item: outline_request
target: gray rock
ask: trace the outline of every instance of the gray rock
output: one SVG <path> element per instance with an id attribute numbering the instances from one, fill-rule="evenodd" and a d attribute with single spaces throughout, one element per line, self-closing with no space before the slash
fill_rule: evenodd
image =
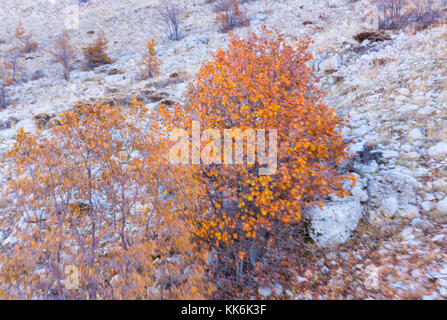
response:
<path id="1" fill-rule="evenodd" d="M 442 192 L 447 193 L 447 182 L 442 179 L 438 179 L 438 180 L 433 181 L 433 189 L 437 191 L 441 191 Z"/>
<path id="2" fill-rule="evenodd" d="M 447 288 L 447 279 L 439 278 L 437 281 L 439 285 L 445 288 Z"/>
<path id="3" fill-rule="evenodd" d="M 417 128 L 413 128 L 408 134 L 408 137 L 413 140 L 418 140 L 423 139 L 424 136 L 423 135 L 421 131 Z"/>
<path id="4" fill-rule="evenodd" d="M 414 173 L 414 176 L 419 178 L 421 177 L 425 177 L 430 175 L 430 169 L 428 168 L 423 167 L 419 167 L 415 169 L 413 175 Z"/>
<path id="5" fill-rule="evenodd" d="M 447 155 L 447 143 L 443 142 L 441 142 L 433 146 L 428 149 L 428 154 L 433 158 L 437 159 L 441 158 L 445 158 Z"/>
<path id="6" fill-rule="evenodd" d="M 425 212 L 428 212 L 433 208 L 434 204 L 430 201 L 425 201 L 421 203 L 421 206 Z"/>
<path id="7" fill-rule="evenodd" d="M 384 171 L 382 175 L 377 175 L 370 178 L 367 189 L 369 197 L 366 210 L 367 214 L 366 216 L 369 223 L 375 225 L 384 223 L 388 219 L 392 218 L 399 210 L 403 210 L 411 205 L 418 205 L 418 197 L 415 191 L 422 186 L 415 178 L 405 173 L 405 169 L 400 167 L 389 171 Z M 411 215 L 414 210 L 410 209 L 409 214 Z"/>
<path id="8" fill-rule="evenodd" d="M 403 208 L 403 209 L 398 211 L 398 215 L 409 219 L 413 219 L 419 216 L 419 211 L 417 207 L 413 205 L 408 205 Z"/>
<path id="9" fill-rule="evenodd" d="M 406 88 L 400 88 L 396 91 L 401 95 L 408 96 L 410 94 L 410 90 Z"/>
<path id="10" fill-rule="evenodd" d="M 437 203 L 436 207 L 437 211 L 438 211 L 443 214 L 447 214 L 447 198 L 446 198 L 442 200 Z"/>
<path id="11" fill-rule="evenodd" d="M 438 235 L 437 235 L 431 238 L 431 241 L 436 242 L 443 242 L 443 241 L 445 237 L 445 235 L 440 234 Z"/>
<path id="12" fill-rule="evenodd" d="M 25 133 L 30 133 L 35 131 L 36 129 L 34 122 L 32 119 L 26 119 L 19 121 L 16 126 L 17 131 L 18 130 L 22 128 Z"/>
<path id="13" fill-rule="evenodd" d="M 351 191 L 351 193 L 354 197 L 359 199 L 362 203 L 363 202 L 367 201 L 369 197 L 368 196 L 367 192 L 366 192 L 359 187 L 357 186 L 355 186 Z"/>
<path id="14" fill-rule="evenodd" d="M 350 197 L 345 199 L 337 201 L 329 202 L 322 208 L 316 207 L 310 210 L 309 215 L 310 221 L 309 232 L 312 239 L 321 247 L 330 247 L 347 241 L 358 224 L 363 215 L 363 208 L 358 198 Z"/>
<path id="15" fill-rule="evenodd" d="M 11 128 L 11 122 L 8 120 L 3 120 L 5 121 L 0 121 L 0 130 L 8 129 Z"/>
<path id="16" fill-rule="evenodd" d="M 375 173 L 378 169 L 379 167 L 376 161 L 373 160 L 368 163 L 364 164 L 364 163 L 357 162 L 354 164 L 354 168 L 359 171 L 365 173 Z"/>
<path id="17" fill-rule="evenodd" d="M 422 300 L 434 300 L 438 298 L 440 296 L 436 293 L 430 295 L 426 295 L 422 296 Z"/>
<path id="18" fill-rule="evenodd" d="M 424 229 L 428 229 L 433 228 L 433 225 L 429 222 L 420 218 L 421 217 L 416 217 L 418 218 L 414 218 L 411 222 L 410 225 L 412 225 L 412 226 Z"/>
<path id="19" fill-rule="evenodd" d="M 444 91 L 438 96 L 437 101 L 440 104 L 446 103 L 447 101 L 447 90 L 445 91 Z"/>
<path id="20" fill-rule="evenodd" d="M 283 292 L 283 288 L 281 284 L 275 284 L 273 287 L 273 292 L 276 294 L 274 295 L 280 296 Z"/>
<path id="21" fill-rule="evenodd" d="M 383 200 L 382 204 L 379 209 L 379 213 L 388 218 L 393 217 L 397 211 L 398 207 L 399 204 L 397 199 L 394 197 L 390 197 L 388 198 Z"/>
<path id="22" fill-rule="evenodd" d="M 383 156 L 383 157 L 388 159 L 391 158 L 395 158 L 399 157 L 399 152 L 398 152 L 394 150 L 386 150 L 382 152 Z"/>
<path id="23" fill-rule="evenodd" d="M 420 156 L 417 152 L 408 152 L 410 153 L 406 153 L 402 155 L 402 158 L 406 160 L 413 161 L 419 160 Z"/>
<path id="24" fill-rule="evenodd" d="M 410 227 L 406 227 L 400 234 L 400 235 L 404 241 L 409 241 L 414 239 L 415 237 L 415 235 L 413 233 L 414 229 Z"/>
<path id="25" fill-rule="evenodd" d="M 264 297 L 266 298 L 270 296 L 272 294 L 272 290 L 270 288 L 266 287 L 259 287 L 258 289 L 258 293 Z"/>
<path id="26" fill-rule="evenodd" d="M 425 106 L 427 107 L 422 108 L 417 111 L 417 114 L 421 116 L 427 116 L 432 114 L 436 112 L 436 109 L 430 106 Z"/>
<path id="27" fill-rule="evenodd" d="M 396 97 L 395 100 L 396 102 L 400 102 L 403 103 L 407 101 L 407 96 L 403 95 L 400 95 Z"/>
<path id="28" fill-rule="evenodd" d="M 418 106 L 414 104 L 406 104 L 408 105 L 404 105 L 398 109 L 398 114 L 399 112 L 400 117 L 405 119 L 409 117 L 415 113 L 418 108 Z"/>

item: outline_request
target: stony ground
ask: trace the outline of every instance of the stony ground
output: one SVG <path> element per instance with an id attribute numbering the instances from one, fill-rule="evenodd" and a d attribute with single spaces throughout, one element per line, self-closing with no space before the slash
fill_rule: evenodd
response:
<path id="1" fill-rule="evenodd" d="M 321 299 L 336 298 L 447 299 L 447 91 L 447 25 L 438 25 L 422 31 L 389 31 L 391 40 L 374 43 L 366 41 L 360 44 L 351 37 L 359 32 L 371 28 L 368 1 L 329 0 L 258 0 L 245 3 L 242 7 L 247 10 L 250 25 L 235 32 L 242 36 L 264 24 L 276 28 L 287 36 L 311 36 L 313 40 L 314 67 L 321 77 L 321 85 L 327 94 L 326 100 L 345 121 L 344 135 L 353 141 L 351 152 L 364 152 L 366 159 L 358 159 L 351 168 L 360 178 L 352 193 L 351 203 L 359 203 L 360 220 L 341 215 L 337 221 L 329 220 L 329 226 L 340 234 L 328 234 L 324 240 L 316 239 L 323 248 L 315 244 L 305 244 L 312 255 L 306 259 L 306 267 L 296 271 L 296 277 L 288 288 L 279 288 L 273 281 L 253 294 L 270 298 Z M 35 75 L 33 80 L 15 85 L 13 89 L 13 105 L 0 111 L 0 153 L 7 149 L 13 141 L 18 129 L 29 131 L 46 128 L 47 120 L 81 101 L 108 97 L 126 99 L 134 92 L 155 106 L 162 99 L 182 100 L 184 91 L 203 61 L 219 48 L 225 48 L 227 35 L 218 32 L 210 4 L 198 0 L 180 2 L 186 12 L 182 25 L 183 39 L 177 42 L 167 40 L 163 27 L 153 9 L 154 0 L 92 1 L 90 5 L 74 6 L 78 1 L 9 1 L 0 8 L 0 53 L 6 52 L 11 45 L 13 29 L 20 19 L 27 30 L 31 30 L 41 49 L 28 55 L 24 64 L 29 75 Z M 60 67 L 52 62 L 46 50 L 64 26 L 74 28 L 70 32 L 73 45 L 79 49 L 94 39 L 97 30 L 102 27 L 110 41 L 109 55 L 117 61 L 112 65 L 87 72 L 78 69 L 73 71 L 69 82 L 62 80 Z M 137 81 L 138 66 L 146 41 L 151 38 L 157 39 L 157 51 L 164 63 L 160 77 L 145 81 Z M 333 248 L 327 243 L 332 242 L 345 242 Z M 346 227 L 346 220 L 353 226 Z"/>

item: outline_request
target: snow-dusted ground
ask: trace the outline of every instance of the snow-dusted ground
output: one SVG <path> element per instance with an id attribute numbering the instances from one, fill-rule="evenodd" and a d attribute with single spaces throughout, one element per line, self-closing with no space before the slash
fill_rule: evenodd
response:
<path id="1" fill-rule="evenodd" d="M 359 167 L 359 190 L 368 196 L 361 200 L 366 212 L 365 217 L 351 240 L 337 249 L 315 256 L 310 271 L 301 271 L 289 297 L 305 298 L 355 297 L 364 298 L 447 298 L 447 146 L 445 142 L 447 135 L 447 25 L 440 25 L 417 33 L 398 31 L 389 33 L 393 40 L 375 44 L 358 44 L 351 36 L 371 27 L 367 1 L 331 0 L 257 0 L 244 3 L 251 26 L 235 30 L 241 36 L 264 25 L 275 27 L 287 36 L 311 36 L 316 71 L 327 62 L 338 70 L 332 73 L 321 73 L 321 84 L 327 93 L 327 101 L 346 121 L 345 135 L 354 140 L 357 152 L 366 143 L 383 152 L 383 160 Z M 39 44 L 40 51 L 31 53 L 23 63 L 29 75 L 41 70 L 45 76 L 40 79 L 17 84 L 12 87 L 13 105 L 0 111 L 0 153 L 10 146 L 18 129 L 35 130 L 34 116 L 42 113 L 57 114 L 79 101 L 107 96 L 108 89 L 118 87 L 128 92 L 151 88 L 168 93 L 170 98 L 181 101 L 187 82 L 174 83 L 162 88 L 153 86 L 166 80 L 173 72 L 184 72 L 187 80 L 193 78 L 201 63 L 219 48 L 225 48 L 227 35 L 218 32 L 211 6 L 203 0 L 177 1 L 186 10 L 181 27 L 183 38 L 176 42 L 169 41 L 164 33 L 165 29 L 153 8 L 157 1 L 143 0 L 93 0 L 78 7 L 78 0 L 1 0 L 0 15 L 0 55 L 11 47 L 13 30 L 20 19 Z M 71 44 L 79 50 L 95 38 L 97 29 L 103 29 L 110 41 L 108 54 L 117 61 L 112 65 L 87 72 L 78 69 L 72 72 L 70 81 L 62 80 L 60 66 L 51 62 L 47 52 L 55 38 L 66 27 L 70 28 Z M 140 82 L 136 77 L 146 42 L 153 37 L 157 42 L 157 52 L 163 62 L 161 75 L 155 79 Z M 323 291 L 306 290 L 307 283 L 327 283 Z M 123 72 L 109 76 L 108 71 L 114 68 Z M 374 270 L 364 271 L 368 265 L 376 266 Z"/>

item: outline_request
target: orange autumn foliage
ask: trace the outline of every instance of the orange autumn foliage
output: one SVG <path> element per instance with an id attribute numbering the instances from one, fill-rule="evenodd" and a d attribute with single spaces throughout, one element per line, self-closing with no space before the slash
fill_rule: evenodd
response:
<path id="1" fill-rule="evenodd" d="M 195 82 L 190 88 L 185 106 L 177 104 L 170 108 L 162 106 L 162 111 L 168 121 L 191 132 L 191 120 L 199 120 L 202 131 L 210 128 L 219 130 L 236 128 L 277 129 L 278 148 L 277 169 L 276 174 L 260 176 L 258 172 L 260 164 L 228 165 L 223 164 L 201 165 L 197 167 L 197 179 L 201 181 L 203 203 L 207 203 L 202 212 L 188 217 L 195 234 L 204 242 L 220 252 L 230 252 L 230 261 L 242 263 L 248 256 L 254 265 L 264 250 L 267 241 L 275 236 L 276 231 L 300 220 L 302 212 L 313 206 L 322 204 L 331 192 L 343 197 L 347 194 L 343 188 L 343 183 L 350 180 L 351 176 L 341 176 L 337 171 L 337 167 L 347 156 L 345 149 L 347 145 L 340 132 L 341 126 L 335 112 L 322 102 L 323 93 L 316 85 L 317 80 L 307 65 L 312 56 L 308 53 L 309 40 L 292 39 L 288 42 L 277 32 L 263 28 L 261 37 L 252 33 L 247 40 L 231 36 L 228 51 L 219 50 L 212 60 L 203 64 Z"/>
<path id="2" fill-rule="evenodd" d="M 38 49 L 38 45 L 36 41 L 32 40 L 32 35 L 25 30 L 21 21 L 20 20 L 14 34 L 19 43 L 17 47 L 18 50 L 23 54 L 29 53 Z"/>
<path id="3" fill-rule="evenodd" d="M 83 49 L 83 54 L 86 64 L 87 68 L 92 69 L 99 66 L 113 63 L 113 59 L 109 58 L 105 51 L 107 49 L 108 41 L 103 30 L 98 31 L 97 39 L 92 43 Z"/>
<path id="4" fill-rule="evenodd" d="M 50 129 L 49 135 L 19 133 L 17 140 L 4 159 L 10 166 L 10 178 L 5 192 L 0 197 L 0 233 L 8 236 L 8 240 L 0 250 L 0 298 L 77 299 L 199 299 L 211 293 L 212 287 L 203 281 L 206 253 L 192 242 L 188 225 L 176 218 L 176 211 L 187 212 L 195 198 L 194 183 L 187 171 L 175 166 L 168 166 L 164 156 L 169 145 L 164 139 L 163 131 L 151 120 L 156 116 L 135 101 L 132 106 L 123 110 L 118 106 L 98 105 L 84 106 L 75 111 L 62 114 L 60 124 Z"/>
<path id="5" fill-rule="evenodd" d="M 146 43 L 147 53 L 142 56 L 142 62 L 141 71 L 140 71 L 142 79 L 152 78 L 153 77 L 158 74 L 160 73 L 159 68 L 161 64 L 161 60 L 157 57 L 155 50 L 155 42 L 153 39 L 149 41 Z"/>

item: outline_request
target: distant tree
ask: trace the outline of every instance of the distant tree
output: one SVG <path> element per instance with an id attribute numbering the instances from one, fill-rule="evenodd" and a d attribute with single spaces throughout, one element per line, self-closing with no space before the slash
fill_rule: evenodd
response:
<path id="1" fill-rule="evenodd" d="M 70 76 L 70 72 L 73 68 L 73 61 L 75 57 L 75 52 L 73 48 L 69 42 L 70 39 L 68 34 L 65 30 L 61 35 L 59 35 L 54 44 L 54 48 L 50 52 L 53 56 L 55 61 L 61 64 L 63 68 L 63 76 L 65 80 L 69 80 Z"/>
<path id="2" fill-rule="evenodd" d="M 155 50 L 155 42 L 152 38 L 152 40 L 148 41 L 146 47 L 148 52 L 143 55 L 142 60 L 142 64 L 140 74 L 141 72 L 141 77 L 144 79 L 150 78 L 158 74 L 159 72 L 159 67 L 161 63 L 161 61 L 157 56 Z"/>
<path id="3" fill-rule="evenodd" d="M 14 82 L 12 74 L 13 72 L 11 63 L 8 62 L 3 60 L 0 60 L 0 108 L 4 108 L 8 106 L 7 93 L 7 88 L 13 84 L 14 84 Z"/>
<path id="4" fill-rule="evenodd" d="M 25 79 L 26 79 L 26 74 L 24 66 L 22 64 L 23 54 L 22 50 L 18 47 L 14 47 L 10 48 L 6 53 L 4 59 L 10 64 L 12 72 L 12 77 L 15 83 L 19 82 Z"/>
<path id="5" fill-rule="evenodd" d="M 19 23 L 15 31 L 15 36 L 19 43 L 18 46 L 20 51 L 24 54 L 31 52 L 37 49 L 38 47 L 38 43 L 32 40 L 32 35 L 25 30 L 21 21 Z"/>

